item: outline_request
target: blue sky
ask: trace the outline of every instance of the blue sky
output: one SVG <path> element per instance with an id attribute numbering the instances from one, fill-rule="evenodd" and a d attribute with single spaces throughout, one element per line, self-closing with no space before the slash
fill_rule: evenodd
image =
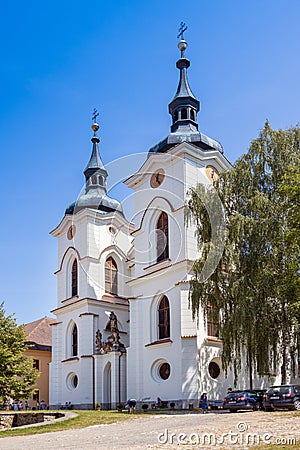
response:
<path id="1" fill-rule="evenodd" d="M 86 2 L 74 0 L 44 2 L 16 0 L 2 4 L 0 22 L 1 53 L 2 65 L 0 75 L 0 151 L 2 206 L 0 229 L 0 299 L 4 300 L 7 313 L 15 312 L 19 324 L 47 316 L 56 305 L 56 281 L 53 273 L 57 267 L 57 242 L 48 234 L 60 221 L 68 204 L 75 200 L 82 186 L 84 169 L 91 152 L 91 113 L 95 106 L 99 111 L 101 157 L 105 164 L 120 157 L 145 151 L 168 134 L 170 123 L 167 107 L 176 90 L 179 74 L 174 64 L 179 56 L 176 36 L 180 21 L 185 21 L 189 28 L 185 36 L 189 44 L 186 55 L 191 61 L 189 80 L 193 91 L 202 104 L 198 118 L 200 130 L 222 142 L 227 158 L 233 162 L 246 150 L 268 117 L 273 128 L 286 128 L 299 122 L 300 92 L 299 24 L 300 0 L 191 0 L 187 2 L 176 0 L 156 1 L 119 0 Z"/>

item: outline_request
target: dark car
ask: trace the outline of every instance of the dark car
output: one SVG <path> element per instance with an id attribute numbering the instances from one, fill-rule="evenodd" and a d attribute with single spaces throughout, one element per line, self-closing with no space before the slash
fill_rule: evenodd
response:
<path id="1" fill-rule="evenodd" d="M 257 398 L 257 403 L 258 409 L 263 410 L 263 404 L 264 396 L 267 390 L 268 389 L 252 389 L 251 392 L 255 393 L 255 394 Z"/>
<path id="2" fill-rule="evenodd" d="M 250 410 L 255 411 L 259 408 L 258 402 L 258 398 L 256 394 L 253 390 L 235 390 L 226 395 L 223 401 L 223 409 L 227 409 L 231 412 L 236 412 L 239 410 Z"/>
<path id="3" fill-rule="evenodd" d="M 296 410 L 300 410 L 300 385 L 282 385 L 278 386 L 272 386 L 268 389 L 264 395 L 263 406 L 266 411 L 271 411 L 277 408 L 286 408 Z"/>

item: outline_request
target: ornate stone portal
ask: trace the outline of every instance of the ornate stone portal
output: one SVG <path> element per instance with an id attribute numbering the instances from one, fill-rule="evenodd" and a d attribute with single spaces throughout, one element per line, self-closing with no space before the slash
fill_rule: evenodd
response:
<path id="1" fill-rule="evenodd" d="M 96 354 L 107 354 L 108 352 L 117 351 L 126 352 L 124 345 L 120 342 L 120 338 L 116 314 L 114 312 L 110 312 L 109 320 L 106 326 L 105 331 L 110 331 L 111 334 L 108 337 L 106 342 L 102 342 L 102 334 L 98 328 L 96 335 L 95 347 L 96 349 Z"/>

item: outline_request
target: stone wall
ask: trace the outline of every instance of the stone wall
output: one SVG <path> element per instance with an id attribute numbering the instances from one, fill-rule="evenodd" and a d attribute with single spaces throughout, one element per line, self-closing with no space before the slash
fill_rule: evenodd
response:
<path id="1" fill-rule="evenodd" d="M 13 423 L 14 415 L 16 414 L 1 414 L 0 417 L 0 430 L 7 429 L 12 427 Z"/>
<path id="2" fill-rule="evenodd" d="M 27 425 L 43 422 L 44 422 L 44 413 L 42 412 L 27 412 L 25 413 L 8 413 L 0 414 L 0 430 Z"/>

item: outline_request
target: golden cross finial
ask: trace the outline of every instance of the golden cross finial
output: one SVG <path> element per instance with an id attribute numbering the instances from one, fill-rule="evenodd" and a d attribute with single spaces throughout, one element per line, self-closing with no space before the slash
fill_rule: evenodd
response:
<path id="1" fill-rule="evenodd" d="M 99 116 L 99 114 L 96 108 L 95 107 L 93 113 L 92 118 L 93 122 L 96 122 L 97 116 Z"/>
<path id="2" fill-rule="evenodd" d="M 184 36 L 183 35 L 184 33 L 187 29 L 187 27 L 185 23 L 183 22 L 180 23 L 179 34 L 178 33 L 177 38 L 182 38 L 180 39 L 184 40 Z"/>

